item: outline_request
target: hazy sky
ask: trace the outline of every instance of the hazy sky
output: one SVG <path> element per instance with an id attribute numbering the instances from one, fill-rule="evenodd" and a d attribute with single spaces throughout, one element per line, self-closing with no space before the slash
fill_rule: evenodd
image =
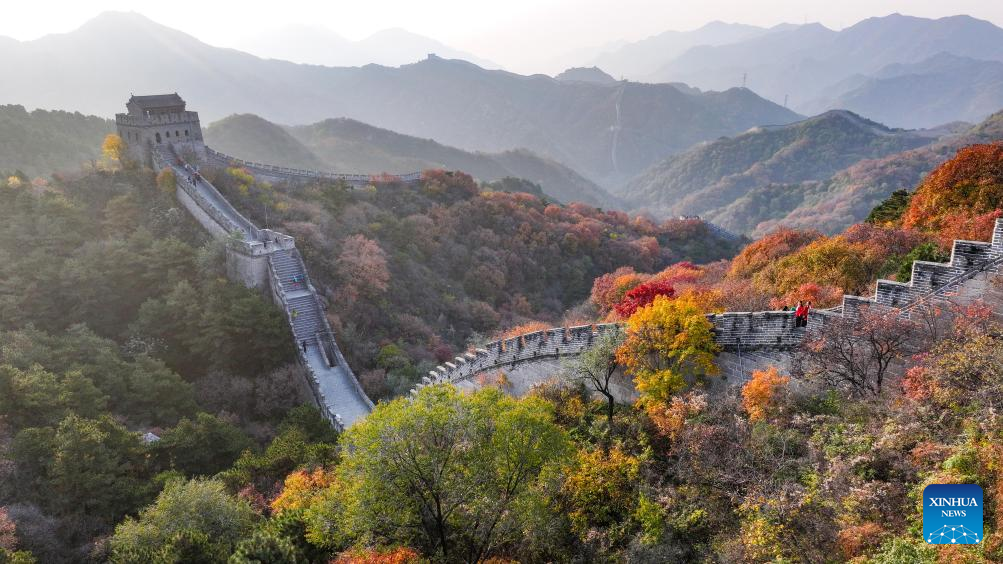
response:
<path id="1" fill-rule="evenodd" d="M 49 33 L 70 31 L 103 10 L 137 11 L 161 23 L 187 32 L 212 45 L 231 46 L 241 38 L 284 24 L 302 23 L 326 26 L 351 39 L 359 39 L 381 29 L 400 27 L 428 36 L 520 72 L 539 71 L 548 61 L 574 50 L 602 45 L 619 40 L 637 40 L 665 30 L 688 30 L 713 20 L 765 25 L 787 22 L 817 21 L 838 30 L 867 17 L 899 12 L 918 16 L 935 17 L 964 13 L 1003 25 L 1003 0 L 624 0 L 270 0 L 217 1 L 205 0 L 4 0 L 0 5 L 0 34 L 27 40 Z"/>

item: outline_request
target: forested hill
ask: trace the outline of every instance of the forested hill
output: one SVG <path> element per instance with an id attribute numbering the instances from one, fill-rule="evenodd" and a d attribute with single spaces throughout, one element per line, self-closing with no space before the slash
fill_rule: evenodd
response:
<path id="1" fill-rule="evenodd" d="M 255 115 L 242 114 L 230 116 L 211 125 L 205 132 L 206 141 L 212 147 L 230 155 L 254 161 L 292 167 L 340 172 L 379 174 L 384 172 L 401 173 L 437 168 L 465 171 L 481 181 L 492 182 L 507 177 L 517 177 L 539 184 L 549 197 L 562 202 L 576 201 L 606 207 L 623 207 L 619 201 L 594 183 L 567 167 L 553 160 L 541 157 L 528 150 L 514 150 L 495 153 L 471 152 L 443 145 L 432 140 L 405 135 L 345 118 L 329 119 L 310 125 L 287 127 L 276 125 Z"/>
<path id="2" fill-rule="evenodd" d="M 847 111 L 835 110 L 788 126 L 756 128 L 740 135 L 700 145 L 682 154 L 669 157 L 638 176 L 622 190 L 621 195 L 638 207 L 647 207 L 664 216 L 683 214 L 700 214 L 735 231 L 752 233 L 761 222 L 780 218 L 802 200 L 801 183 L 828 179 L 837 172 L 862 160 L 880 158 L 930 144 L 937 138 L 930 133 L 891 129 Z M 762 193 L 770 189 L 770 201 L 750 201 L 746 198 Z M 863 218 L 854 216 L 847 224 Z"/>
<path id="3" fill-rule="evenodd" d="M 106 134 L 114 130 L 114 123 L 107 119 L 62 111 L 36 110 L 29 112 L 21 105 L 0 106 L 0 171 L 12 172 L 19 170 L 32 177 L 57 171 L 76 170 L 83 164 L 99 157 L 101 141 Z"/>
<path id="4" fill-rule="evenodd" d="M 960 149 L 970 144 L 995 142 L 1003 139 L 1003 112 L 997 112 L 979 124 L 948 135 L 925 146 L 880 158 L 863 160 L 838 172 L 829 179 L 790 185 L 775 184 L 751 191 L 725 209 L 722 215 L 730 215 L 732 210 L 753 216 L 758 215 L 764 221 L 756 226 L 755 234 L 765 233 L 780 225 L 835 233 L 853 223 L 866 218 L 871 209 L 897 190 L 908 190 L 917 185 L 926 174 L 952 157 Z"/>
<path id="5" fill-rule="evenodd" d="M 11 556 L 10 550 L 31 552 L 39 563 L 108 562 L 106 539 L 120 522 L 154 500 L 168 482 L 215 475 L 240 461 L 241 472 L 231 478 L 234 489 L 261 487 L 266 492 L 299 464 L 333 450 L 334 432 L 316 410 L 299 406 L 311 398 L 302 392 L 304 376 L 294 364 L 294 350 L 282 312 L 257 291 L 226 281 L 224 245 L 212 242 L 174 199 L 173 183 L 157 186 L 150 171 L 77 171 L 45 184 L 16 175 L 0 177 L 0 562 L 35 562 Z M 275 437 L 296 447 L 268 457 L 264 447 Z M 130 561 L 159 561 L 152 552 Z M 154 550 L 169 550 L 172 541 L 164 540 Z M 161 440 L 142 439 L 150 431 Z"/>

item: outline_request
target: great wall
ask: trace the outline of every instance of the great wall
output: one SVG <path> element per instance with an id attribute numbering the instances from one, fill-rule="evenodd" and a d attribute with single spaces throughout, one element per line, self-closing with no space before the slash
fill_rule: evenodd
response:
<path id="1" fill-rule="evenodd" d="M 950 260 L 945 263 L 919 261 L 913 262 L 912 277 L 909 283 L 878 279 L 874 298 L 845 295 L 841 306 L 813 311 L 807 328 L 795 327 L 793 311 L 729 312 L 707 315 L 721 351 L 716 362 L 721 370 L 721 381 L 732 384 L 745 382 L 752 371 L 772 365 L 789 367 L 790 354 L 803 340 L 808 332 L 821 330 L 825 324 L 844 316 L 856 318 L 863 307 L 878 307 L 905 316 L 923 304 L 945 302 L 967 304 L 989 293 L 990 278 L 1003 273 L 1003 219 L 997 219 L 992 242 L 954 241 Z M 502 371 L 512 393 L 523 393 L 535 384 L 553 376 L 561 368 L 560 360 L 577 356 L 616 324 L 598 324 L 539 331 L 489 343 L 439 366 L 428 374 L 413 392 L 423 386 L 446 382 L 466 388 L 478 387 L 478 377 Z M 617 383 L 619 401 L 631 400 L 633 391 L 622 380 Z"/>
<path id="2" fill-rule="evenodd" d="M 307 171 L 245 161 L 222 154 L 204 145 L 197 112 L 186 111 L 183 99 L 176 95 L 133 96 L 127 105 L 129 113 L 116 115 L 119 135 L 126 141 L 132 157 L 157 169 L 172 168 L 177 178 L 176 194 L 179 201 L 210 234 L 227 242 L 227 273 L 232 279 L 266 291 L 285 312 L 302 366 L 306 367 L 315 401 L 335 427 L 344 428 L 369 413 L 374 408 L 343 356 L 325 316 L 325 306 L 312 282 L 292 237 L 256 226 L 234 208 L 213 185 L 195 172 L 198 166 L 240 166 L 262 180 L 296 183 L 311 180 L 341 181 L 356 187 L 382 181 L 417 183 L 421 173 L 378 176 Z M 1003 273 L 1003 219 L 998 219 L 991 242 L 955 241 L 949 263 L 914 262 L 910 283 L 878 280 L 873 298 L 845 295 L 841 306 L 812 313 L 807 329 L 794 326 L 793 312 L 773 311 L 708 314 L 720 352 L 717 361 L 725 384 L 745 381 L 751 371 L 771 364 L 785 366 L 791 353 L 809 333 L 840 317 L 856 318 L 862 307 L 879 307 L 904 316 L 923 304 L 948 300 L 964 303 L 980 298 L 988 292 L 991 277 Z M 431 371 L 417 387 L 446 382 L 467 388 L 480 386 L 479 377 L 504 371 L 512 393 L 521 393 L 557 372 L 565 360 L 585 352 L 613 323 L 543 330 L 497 341 L 462 354 Z M 628 401 L 637 395 L 628 379 L 622 378 L 613 385 L 619 400 Z"/>

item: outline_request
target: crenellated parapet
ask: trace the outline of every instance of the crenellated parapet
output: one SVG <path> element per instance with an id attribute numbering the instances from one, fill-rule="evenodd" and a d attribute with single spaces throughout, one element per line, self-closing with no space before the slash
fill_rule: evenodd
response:
<path id="1" fill-rule="evenodd" d="M 724 350 L 736 350 L 743 347 L 747 349 L 767 347 L 790 348 L 800 343 L 804 336 L 805 328 L 795 327 L 794 311 L 761 311 L 759 312 L 729 312 L 707 315 L 708 320 L 713 324 L 716 343 Z"/>
<path id="2" fill-rule="evenodd" d="M 544 359 L 557 359 L 574 357 L 591 347 L 602 334 L 618 326 L 613 323 L 551 328 L 491 342 L 481 347 L 466 352 L 440 365 L 423 378 L 420 386 L 445 382 L 457 382 L 479 374 L 510 368 L 525 362 L 534 362 Z"/>

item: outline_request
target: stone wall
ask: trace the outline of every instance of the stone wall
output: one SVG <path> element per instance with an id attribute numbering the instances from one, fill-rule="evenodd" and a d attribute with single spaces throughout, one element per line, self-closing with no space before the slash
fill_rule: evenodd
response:
<path id="1" fill-rule="evenodd" d="M 223 167 L 233 166 L 247 169 L 258 181 L 301 183 L 315 180 L 332 181 L 343 181 L 351 186 L 360 187 L 382 182 L 401 182 L 407 184 L 417 183 L 421 178 L 421 172 L 415 172 L 399 175 L 377 175 L 334 173 L 290 168 L 248 161 L 227 155 L 206 147 L 206 162 L 212 166 Z"/>
<path id="2" fill-rule="evenodd" d="M 992 305 L 997 316 L 1003 317 L 1003 218 L 996 221 L 992 242 L 955 241 L 948 263 L 914 262 L 911 281 L 907 283 L 879 280 L 873 297 L 845 296 L 841 305 L 835 308 L 814 310 L 809 318 L 808 329 L 794 327 L 794 312 L 773 311 L 751 312 L 728 312 L 706 316 L 713 325 L 715 340 L 723 348 L 717 359 L 721 374 L 714 385 L 738 385 L 748 380 L 752 371 L 764 369 L 771 365 L 790 370 L 791 354 L 809 331 L 822 331 L 827 322 L 844 317 L 856 318 L 863 307 L 877 307 L 907 317 L 912 309 L 931 302 L 947 302 L 964 305 L 981 299 Z M 503 373 L 509 389 L 514 393 L 525 393 L 534 383 L 550 377 L 557 372 L 562 363 L 588 349 L 599 335 L 613 324 L 599 325 L 549 329 L 490 343 L 483 348 L 468 352 L 432 371 L 419 386 L 442 382 L 451 382 L 468 388 L 480 385 L 483 376 Z"/>
<path id="3" fill-rule="evenodd" d="M 208 182 L 201 181 L 196 185 L 189 182 L 190 168 L 162 148 L 154 148 L 152 158 L 156 167 L 171 167 L 177 177 L 176 195 L 184 208 L 213 236 L 226 241 L 226 268 L 228 277 L 249 287 L 262 288 L 284 310 L 297 344 L 297 358 L 308 374 L 307 386 L 324 416 L 339 430 L 371 411 L 373 405 L 362 389 L 340 351 L 325 317 L 315 289 L 306 276 L 305 266 L 300 260 L 297 265 L 306 282 L 306 288 L 284 289 L 271 257 L 281 254 L 297 256 L 294 238 L 268 229 L 259 229 L 242 215 Z M 287 295 L 309 302 L 316 311 L 320 326 L 308 336 L 296 335 L 296 325 L 306 317 L 295 318 Z"/>

